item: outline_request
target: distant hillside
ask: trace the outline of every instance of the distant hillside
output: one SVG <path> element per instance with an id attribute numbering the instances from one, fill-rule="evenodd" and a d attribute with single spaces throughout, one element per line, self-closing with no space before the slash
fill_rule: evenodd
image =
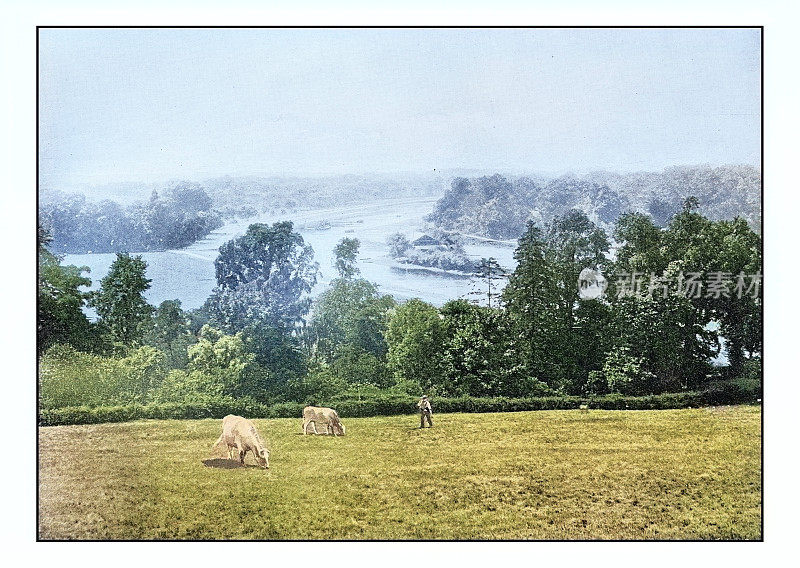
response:
<path id="1" fill-rule="evenodd" d="M 267 213 L 276 213 L 360 204 L 385 199 L 441 196 L 445 192 L 449 176 L 438 172 L 427 174 L 374 174 L 309 177 L 222 176 L 203 180 L 196 184 L 185 180 L 174 180 L 162 183 L 117 182 L 91 186 L 87 185 L 71 191 L 69 195 L 82 195 L 89 202 L 113 201 L 124 207 L 147 200 L 153 191 L 163 192 L 165 187 L 190 184 L 201 186 L 211 199 L 213 208 L 225 217 L 247 217 Z M 40 193 L 44 196 L 57 196 L 63 194 L 55 188 L 44 187 Z"/>
<path id="2" fill-rule="evenodd" d="M 508 178 L 498 175 L 475 178 L 456 178 L 427 219 L 440 229 L 501 239 L 516 238 L 523 232 L 528 219 L 542 225 L 571 208 L 581 209 L 598 225 L 610 228 L 622 212 L 633 210 L 650 214 L 657 224 L 665 224 L 680 207 L 686 197 L 698 197 L 701 212 L 712 219 L 728 219 L 738 216 L 745 218 L 756 231 L 760 233 L 761 213 L 761 177 L 759 169 L 749 166 L 691 166 L 669 168 L 661 172 L 646 172 L 627 174 L 596 172 L 581 176 L 568 175 L 549 180 L 527 177 Z"/>
<path id="3" fill-rule="evenodd" d="M 214 203 L 215 208 L 225 215 L 247 216 L 263 213 L 276 213 L 350 205 L 356 205 L 381 199 L 441 195 L 446 185 L 445 179 L 437 175 L 353 175 L 312 178 L 294 178 L 236 177 L 228 176 L 206 180 L 203 184 Z"/>

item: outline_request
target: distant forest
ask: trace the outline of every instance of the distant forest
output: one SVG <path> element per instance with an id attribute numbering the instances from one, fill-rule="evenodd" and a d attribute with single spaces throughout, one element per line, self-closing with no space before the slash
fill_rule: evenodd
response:
<path id="1" fill-rule="evenodd" d="M 196 184 L 181 182 L 165 189 L 161 194 L 154 189 L 148 202 L 138 202 L 126 207 L 108 199 L 97 202 L 88 201 L 84 195 L 59 192 L 42 193 L 39 210 L 41 226 L 52 236 L 51 248 L 56 254 L 70 253 L 77 254 L 128 251 L 150 251 L 185 247 L 204 237 L 223 224 L 221 215 L 212 208 L 212 200 L 202 187 Z"/>
<path id="2" fill-rule="evenodd" d="M 305 209 L 352 206 L 382 199 L 441 196 L 427 220 L 433 224 L 432 230 L 442 234 L 457 233 L 500 239 L 517 239 L 525 230 L 529 220 L 542 227 L 573 208 L 582 211 L 594 223 L 608 231 L 622 214 L 630 211 L 648 214 L 656 225 L 664 228 L 689 196 L 697 198 L 700 212 L 712 221 L 742 217 L 756 233 L 760 233 L 761 213 L 761 173 L 752 166 L 686 166 L 669 168 L 661 172 L 617 173 L 597 172 L 581 176 L 567 175 L 556 178 L 487 176 L 453 178 L 446 190 L 446 177 L 440 174 L 420 175 L 407 174 L 305 178 L 224 177 L 208 179 L 201 184 L 182 181 L 152 191 L 149 200 L 122 205 L 132 195 L 146 195 L 152 186 L 120 184 L 116 196 L 112 185 L 104 188 L 104 195 L 118 199 L 93 201 L 83 195 L 49 190 L 40 193 L 40 222 L 52 237 L 51 248 L 55 254 L 73 253 L 165 250 L 185 247 L 208 235 L 230 217 L 250 218 L 262 214 L 282 215 Z M 449 256 L 446 263 L 430 255 L 418 263 L 454 269 Z"/>
<path id="3" fill-rule="evenodd" d="M 694 167 L 670 167 L 662 172 L 644 172 L 625 174 L 598 172 L 582 176 L 568 175 L 549 180 L 527 177 L 507 178 L 500 175 L 472 178 L 456 177 L 428 218 L 438 229 L 499 239 L 516 239 L 524 232 L 528 220 L 542 226 L 573 208 L 581 210 L 597 225 L 609 229 L 624 212 L 633 211 L 648 214 L 657 226 L 666 226 L 673 215 L 680 211 L 686 197 L 697 197 L 700 212 L 711 220 L 731 219 L 738 216 L 746 220 L 753 230 L 760 233 L 761 215 L 761 175 L 759 170 L 751 166 Z"/>
<path id="4" fill-rule="evenodd" d="M 46 189 L 40 192 L 39 222 L 52 238 L 50 249 L 57 254 L 70 254 L 123 252 L 143 252 L 187 247 L 220 226 L 225 218 L 249 218 L 264 214 L 281 215 L 303 210 L 363 204 L 372 201 L 391 198 L 409 198 L 441 195 L 446 183 L 442 176 L 399 174 L 360 176 L 355 175 L 308 178 L 221 177 L 205 180 L 200 184 L 184 181 L 174 182 L 162 188 L 151 184 L 118 183 L 87 189 L 87 195 Z M 133 201 L 130 196 L 140 196 L 140 201 Z M 150 191 L 150 200 L 141 201 Z"/>
<path id="5" fill-rule="evenodd" d="M 225 216 L 249 217 L 262 213 L 279 214 L 298 210 L 319 209 L 349 205 L 360 205 L 372 201 L 390 198 L 408 198 L 441 195 L 446 183 L 445 178 L 437 175 L 391 174 L 393 175 L 345 175 L 310 178 L 248 177 L 227 176 L 206 180 L 203 185 L 213 200 L 216 208 Z"/>

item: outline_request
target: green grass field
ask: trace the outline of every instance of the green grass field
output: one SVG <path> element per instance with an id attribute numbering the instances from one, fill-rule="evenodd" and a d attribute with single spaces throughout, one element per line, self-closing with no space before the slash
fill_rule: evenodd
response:
<path id="1" fill-rule="evenodd" d="M 301 419 L 254 420 L 271 450 L 270 469 L 228 467 L 225 460 L 210 460 L 210 449 L 221 430 L 221 420 L 159 421 L 40 428 L 40 539 L 759 539 L 761 535 L 760 429 L 761 413 L 759 407 L 721 407 L 664 411 L 552 411 L 493 414 L 436 414 L 433 429 L 418 430 L 418 416 L 346 419 L 347 437 L 301 436 Z"/>

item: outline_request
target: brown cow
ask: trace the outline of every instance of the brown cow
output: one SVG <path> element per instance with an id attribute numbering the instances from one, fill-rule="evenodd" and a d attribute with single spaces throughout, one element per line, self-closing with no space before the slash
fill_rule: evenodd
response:
<path id="1" fill-rule="evenodd" d="M 240 416 L 230 415 L 223 418 L 223 432 L 211 450 L 220 446 L 227 448 L 229 459 L 233 459 L 233 447 L 237 450 L 240 464 L 244 465 L 244 457 L 247 452 L 251 451 L 259 465 L 265 469 L 269 469 L 269 452 L 252 422 Z"/>

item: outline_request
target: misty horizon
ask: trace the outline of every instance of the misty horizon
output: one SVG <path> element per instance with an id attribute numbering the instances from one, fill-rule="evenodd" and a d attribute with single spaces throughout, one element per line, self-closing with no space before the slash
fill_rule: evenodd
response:
<path id="1" fill-rule="evenodd" d="M 248 173 L 234 174 L 228 173 L 140 180 L 124 179 L 93 183 L 88 182 L 76 183 L 69 186 L 53 186 L 40 182 L 40 191 L 45 193 L 55 191 L 66 193 L 82 193 L 90 199 L 107 199 L 130 202 L 139 199 L 146 198 L 153 189 L 159 190 L 183 182 L 200 184 L 226 179 L 282 182 L 286 183 L 313 180 L 344 180 L 350 178 L 368 180 L 372 179 L 384 181 L 401 181 L 405 178 L 432 180 L 439 178 L 446 184 L 458 177 L 476 178 L 497 175 L 511 179 L 528 178 L 543 180 L 551 180 L 570 177 L 581 178 L 603 174 L 625 176 L 635 175 L 660 174 L 673 168 L 684 169 L 749 167 L 761 172 L 760 164 L 738 163 L 688 163 L 675 164 L 658 169 L 621 170 L 597 169 L 583 171 L 567 170 L 555 172 L 537 171 L 511 171 L 491 169 L 457 168 L 429 171 L 374 171 L 337 173 L 321 172 L 297 172 L 293 174 L 269 173 Z M 138 192 L 123 199 L 121 192 L 126 190 Z"/>

